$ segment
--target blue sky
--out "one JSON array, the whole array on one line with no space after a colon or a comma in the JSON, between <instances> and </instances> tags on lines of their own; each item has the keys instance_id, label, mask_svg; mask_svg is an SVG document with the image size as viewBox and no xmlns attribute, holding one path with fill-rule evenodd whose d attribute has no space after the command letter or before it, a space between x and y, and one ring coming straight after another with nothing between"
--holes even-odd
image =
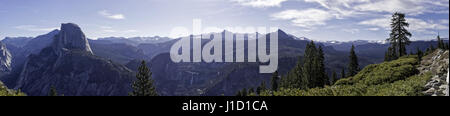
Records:
<instances>
[{"instance_id":1,"label":"blue sky","mask_svg":"<svg viewBox=\"0 0 450 116\"><path fill-rule=\"evenodd\" d=\"M113 36L124 37L147 36L170 36L171 29L180 26L191 29L193 19L201 19L203 27L217 27L221 29L228 27L278 27L293 35L322 41L335 40L341 41L358 40L385 40L388 36L390 15L397 10L407 14L407 20L411 25L409 29L413 34L412 40L425 40L435 38L438 32L443 37L449 37L449 0L0 0L0 38L24 36L31 37L44 34L54 29L58 29L61 23L73 22L81 26L87 37L95 39L101 37L108 37Z\"/></svg>"}]
</instances>

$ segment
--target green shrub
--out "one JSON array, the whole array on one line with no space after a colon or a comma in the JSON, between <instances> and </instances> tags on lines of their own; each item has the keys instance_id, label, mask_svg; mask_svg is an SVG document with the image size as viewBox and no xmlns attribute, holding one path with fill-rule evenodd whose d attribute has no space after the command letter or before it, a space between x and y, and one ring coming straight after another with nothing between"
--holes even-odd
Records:
<instances>
[{"instance_id":1,"label":"green shrub","mask_svg":"<svg viewBox=\"0 0 450 116\"><path fill-rule=\"evenodd\" d=\"M418 73L418 72L415 66L417 63L415 56L407 56L394 61L382 63L382 64L369 65L355 76L339 80L335 85L331 86L327 86L323 88L314 88L306 90L294 89L288 89L282 88L278 91L273 92L267 91L260 94L262 96L329 96L420 96L422 95L421 91L425 88L423 87L432 76L431 72L423 75L414 75Z\"/></svg>"},{"instance_id":2,"label":"green shrub","mask_svg":"<svg viewBox=\"0 0 450 116\"><path fill-rule=\"evenodd\" d=\"M370 86L367 90L366 96L420 96L424 95L420 92L424 89L424 85L428 82L427 81L431 79L432 75L431 73L427 73L423 75L417 75L407 78L409 79L397 81L393 83L384 84L382 85Z\"/></svg>"},{"instance_id":3,"label":"green shrub","mask_svg":"<svg viewBox=\"0 0 450 116\"><path fill-rule=\"evenodd\" d=\"M25 94L23 92L12 90L9 89L0 82L0 96L25 96Z\"/></svg>"},{"instance_id":4,"label":"green shrub","mask_svg":"<svg viewBox=\"0 0 450 116\"><path fill-rule=\"evenodd\" d=\"M415 66L417 64L417 60L413 57L409 56L411 57L402 57L401 59L389 62L387 62L380 64L375 64L369 65L353 77L351 77L337 81L335 85L352 85L358 83L362 83L368 85L375 85L383 83L388 83L404 79L415 74L418 72Z\"/></svg>"}]
</instances>

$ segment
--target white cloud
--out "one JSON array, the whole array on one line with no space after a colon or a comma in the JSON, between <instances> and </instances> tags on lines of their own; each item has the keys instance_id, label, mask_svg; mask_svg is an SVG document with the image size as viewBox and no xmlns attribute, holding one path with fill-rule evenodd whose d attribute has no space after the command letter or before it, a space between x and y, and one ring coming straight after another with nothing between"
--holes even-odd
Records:
<instances>
[{"instance_id":1,"label":"white cloud","mask_svg":"<svg viewBox=\"0 0 450 116\"><path fill-rule=\"evenodd\" d=\"M431 21L425 21L421 19L412 18L408 18L406 19L410 24L409 30L410 28L410 30L424 33L433 34L438 30L448 30L448 26L443 25L441 24L435 23Z\"/></svg>"},{"instance_id":2,"label":"white cloud","mask_svg":"<svg viewBox=\"0 0 450 116\"><path fill-rule=\"evenodd\" d=\"M367 28L366 30L373 31L377 31L381 29L379 28Z\"/></svg>"},{"instance_id":3,"label":"white cloud","mask_svg":"<svg viewBox=\"0 0 450 116\"><path fill-rule=\"evenodd\" d=\"M18 25L20 26L15 26L14 28L28 31L43 32L48 32L56 29L60 29L57 27L39 27L35 25Z\"/></svg>"},{"instance_id":4,"label":"white cloud","mask_svg":"<svg viewBox=\"0 0 450 116\"><path fill-rule=\"evenodd\" d=\"M432 22L434 21L426 21L421 19L413 18L406 18L406 21L411 25L407 28L411 31L429 34L433 34L435 30L447 30L449 29L448 26L443 25L443 24ZM380 18L363 21L357 24L364 25L382 28L386 30L389 30L390 28L390 22L391 24L390 18L386 17L382 18Z\"/></svg>"},{"instance_id":5,"label":"white cloud","mask_svg":"<svg viewBox=\"0 0 450 116\"><path fill-rule=\"evenodd\" d=\"M103 11L99 11L98 14L101 14L99 15L103 16L107 18L114 19L118 20L125 19L125 16L122 14L112 14L110 13L106 10L101 10Z\"/></svg>"},{"instance_id":6,"label":"white cloud","mask_svg":"<svg viewBox=\"0 0 450 116\"><path fill-rule=\"evenodd\" d=\"M311 28L314 26L321 25L325 25L327 20L329 20L333 18L334 16L328 12L323 10L317 9L309 9L305 10L287 10L277 13L271 15L272 18L276 20L290 20L295 26L307 28Z\"/></svg>"},{"instance_id":7,"label":"white cloud","mask_svg":"<svg viewBox=\"0 0 450 116\"><path fill-rule=\"evenodd\" d=\"M342 29L342 31L353 34L357 33L361 30L357 29Z\"/></svg>"},{"instance_id":8,"label":"white cloud","mask_svg":"<svg viewBox=\"0 0 450 116\"><path fill-rule=\"evenodd\" d=\"M303 0L306 2L313 3L317 3L321 5L323 7L329 10L327 11L331 13L334 15L339 19L350 16L353 16L357 14L361 14L362 13L358 11L353 9L353 7L355 4L369 2L369 0Z\"/></svg>"},{"instance_id":9,"label":"white cloud","mask_svg":"<svg viewBox=\"0 0 450 116\"><path fill-rule=\"evenodd\" d=\"M449 19L442 19L444 20L440 20L441 25L442 24L444 24L448 25L449 23Z\"/></svg>"},{"instance_id":10,"label":"white cloud","mask_svg":"<svg viewBox=\"0 0 450 116\"><path fill-rule=\"evenodd\" d=\"M380 13L386 13L401 12L413 15L417 15L427 13L448 13L449 1L447 0L303 0L306 2L317 3L331 12L337 13L336 15L343 17L348 16L352 16L356 14L361 14L373 12Z\"/></svg>"},{"instance_id":11,"label":"white cloud","mask_svg":"<svg viewBox=\"0 0 450 116\"><path fill-rule=\"evenodd\" d=\"M231 0L232 2L236 2L240 4L240 5L247 6L255 7L259 8L270 7L280 7L282 2L288 1L286 0Z\"/></svg>"},{"instance_id":12,"label":"white cloud","mask_svg":"<svg viewBox=\"0 0 450 116\"><path fill-rule=\"evenodd\" d=\"M401 12L409 14L415 14L415 15L419 14L423 14L427 8L421 1L425 1L423 0L380 0L378 1L370 2L363 4L362 4L355 6L355 9L361 11L383 12L393 13L394 12Z\"/></svg>"},{"instance_id":13,"label":"white cloud","mask_svg":"<svg viewBox=\"0 0 450 116\"><path fill-rule=\"evenodd\" d=\"M381 18L366 20L358 23L359 25L363 25L372 26L383 28L383 29L388 30L390 27L390 17L388 17L384 16L386 17Z\"/></svg>"}]
</instances>

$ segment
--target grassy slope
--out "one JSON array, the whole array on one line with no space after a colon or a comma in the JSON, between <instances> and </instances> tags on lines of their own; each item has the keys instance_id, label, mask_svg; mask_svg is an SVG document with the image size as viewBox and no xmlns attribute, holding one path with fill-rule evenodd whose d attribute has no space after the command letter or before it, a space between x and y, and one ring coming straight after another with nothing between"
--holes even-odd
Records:
<instances>
[{"instance_id":1,"label":"grassy slope","mask_svg":"<svg viewBox=\"0 0 450 116\"><path fill-rule=\"evenodd\" d=\"M2 82L0 82L0 96L25 96L25 94L21 92L12 90L10 90L4 86Z\"/></svg>"},{"instance_id":2,"label":"grassy slope","mask_svg":"<svg viewBox=\"0 0 450 116\"><path fill-rule=\"evenodd\" d=\"M315 88L307 90L291 89L280 89L279 91L273 92L273 96L421 96L423 88L426 83L431 77L431 73L427 73L423 75L415 75L419 73L416 68L417 62L415 56L411 56L407 57L403 57L398 60L376 64L370 65L365 68L355 76L344 79L339 80L335 85L322 88ZM260 94L263 96L267 96L271 95L267 91Z\"/></svg>"}]
</instances>

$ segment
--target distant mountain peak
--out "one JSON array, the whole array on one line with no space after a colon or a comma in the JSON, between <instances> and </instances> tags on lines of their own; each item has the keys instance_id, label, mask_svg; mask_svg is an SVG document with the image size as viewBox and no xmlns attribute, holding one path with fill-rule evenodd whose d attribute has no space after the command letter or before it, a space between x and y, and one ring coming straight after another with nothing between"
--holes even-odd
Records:
<instances>
[{"instance_id":1,"label":"distant mountain peak","mask_svg":"<svg viewBox=\"0 0 450 116\"><path fill-rule=\"evenodd\" d=\"M300 40L309 41L311 40L305 37L297 37L293 35L289 34L284 31L280 29L277 30L277 31L279 39L289 39Z\"/></svg>"},{"instance_id":2,"label":"distant mountain peak","mask_svg":"<svg viewBox=\"0 0 450 116\"><path fill-rule=\"evenodd\" d=\"M54 29L56 30L53 30L45 35L50 34L55 34L55 35L61 31L58 29Z\"/></svg>"},{"instance_id":3,"label":"distant mountain peak","mask_svg":"<svg viewBox=\"0 0 450 116\"><path fill-rule=\"evenodd\" d=\"M88 41L84 34L79 26L73 23L65 23L61 24L61 30L57 36L56 34L53 44L54 50L57 51L58 54L67 50L79 50L84 51L90 54L93 54Z\"/></svg>"},{"instance_id":4,"label":"distant mountain peak","mask_svg":"<svg viewBox=\"0 0 450 116\"><path fill-rule=\"evenodd\" d=\"M282 31L284 30L278 29L277 32L282 34L286 34L287 36L286 32Z\"/></svg>"}]
</instances>

